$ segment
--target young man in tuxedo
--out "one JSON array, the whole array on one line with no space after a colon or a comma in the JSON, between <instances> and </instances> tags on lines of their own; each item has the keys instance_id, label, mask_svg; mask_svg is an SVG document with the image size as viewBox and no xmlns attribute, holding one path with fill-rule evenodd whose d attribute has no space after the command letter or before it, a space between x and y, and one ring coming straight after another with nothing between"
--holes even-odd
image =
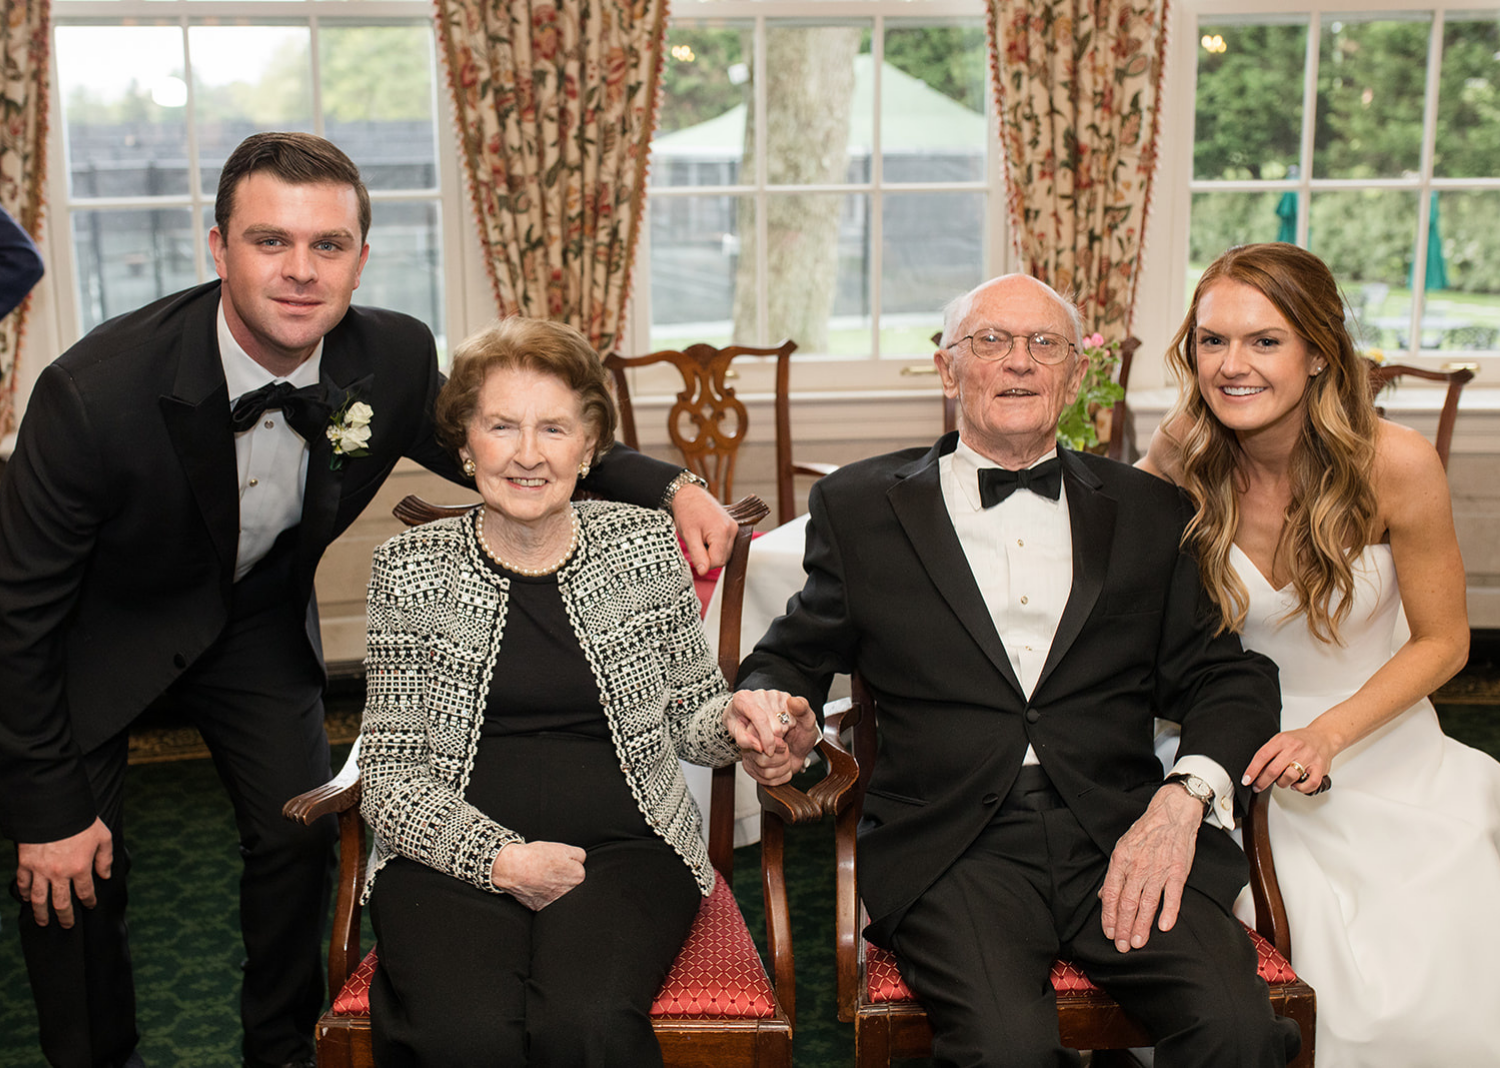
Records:
<instances>
[{"instance_id":1,"label":"young man in tuxedo","mask_svg":"<svg viewBox=\"0 0 1500 1068\"><path fill-rule=\"evenodd\" d=\"M442 381L431 332L410 316L350 305L369 251L370 202L355 165L330 142L306 134L268 133L247 138L224 164L209 241L220 281L178 293L100 326L41 372L0 487L0 831L17 842L21 935L47 1060L61 1066L138 1064L133 985L124 920L129 856L121 835L129 724L164 694L185 711L202 733L233 803L244 864L240 904L246 958L241 1002L246 1066L312 1064L314 1024L323 998L319 951L328 898L334 830L328 822L300 828L279 815L285 800L326 780L330 767L321 696L325 680L312 578L324 550L364 510L402 455L461 482L457 461L435 444L431 408ZM701 487L685 483L682 470L617 448L589 482L595 490L640 504L672 506L699 563L725 555L735 524Z\"/></svg>"},{"instance_id":2,"label":"young man in tuxedo","mask_svg":"<svg viewBox=\"0 0 1500 1068\"><path fill-rule=\"evenodd\" d=\"M757 759L765 782L787 777L816 741L815 716L833 673L858 670L878 701L881 747L864 802L858 873L872 940L889 948L934 1025L934 1062L946 1066L1078 1064L1078 1054L1061 1046L1048 970L1059 955L1075 960L1154 1035L1157 1066L1283 1065L1299 1046L1296 1026L1273 1015L1250 942L1229 911L1247 875L1243 853L1225 832L1249 797L1238 775L1277 726L1279 696L1275 666L1210 625L1194 559L1178 547L1190 511L1176 490L1120 463L1056 448L1057 419L1077 395L1086 366L1077 311L1046 285L1022 275L988 281L950 306L936 363L947 394L960 404L960 429L926 450L912 449L849 465L814 484L805 558L806 584L741 668L741 688L789 691L786 728L783 743ZM1181 757L1165 781L1151 743L1157 715L1182 723Z\"/></svg>"}]
</instances>

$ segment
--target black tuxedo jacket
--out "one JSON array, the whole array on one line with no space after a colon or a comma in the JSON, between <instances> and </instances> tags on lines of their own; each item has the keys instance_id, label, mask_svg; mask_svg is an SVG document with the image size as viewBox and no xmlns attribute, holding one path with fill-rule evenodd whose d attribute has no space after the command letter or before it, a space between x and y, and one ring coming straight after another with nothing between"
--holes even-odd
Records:
<instances>
[{"instance_id":1,"label":"black tuxedo jacket","mask_svg":"<svg viewBox=\"0 0 1500 1068\"><path fill-rule=\"evenodd\" d=\"M1072 535L1073 587L1040 677L1029 701L1023 693L963 553L940 491L937 459L957 446L956 432L928 450L910 449L849 465L813 485L805 560L807 583L742 666L740 687L785 689L821 708L832 673L860 671L879 703L880 752L865 801L859 853L861 895L872 918L870 936L885 942L907 908L975 840L1011 787L1029 742L1059 793L1104 855L1144 811L1163 778L1153 750L1153 719L1159 716L1182 724L1181 754L1201 753L1219 762L1235 781L1258 747L1276 731L1280 705L1275 664L1243 649L1232 634L1215 638L1195 561L1178 547L1190 509L1174 486L1112 460L1060 450ZM1189 882L1228 907L1247 876L1243 853L1219 827L1204 826Z\"/></svg>"},{"instance_id":2,"label":"black tuxedo jacket","mask_svg":"<svg viewBox=\"0 0 1500 1068\"><path fill-rule=\"evenodd\" d=\"M193 663L222 631L228 617L238 543L238 485L229 400L216 335L219 282L175 294L100 326L43 370L29 401L15 452L0 482L0 832L22 841L51 841L84 830L97 814L78 757L116 734ZM458 482L463 480L455 460L434 440L432 405L442 383L431 333L416 319L394 312L354 307L324 339L321 380L373 409L369 453L331 469L331 444L322 436L311 442L295 562L295 597L306 605L307 641L321 658L313 579L321 554L364 510L402 455ZM634 502L655 504L678 469L626 451L602 487Z\"/></svg>"}]
</instances>

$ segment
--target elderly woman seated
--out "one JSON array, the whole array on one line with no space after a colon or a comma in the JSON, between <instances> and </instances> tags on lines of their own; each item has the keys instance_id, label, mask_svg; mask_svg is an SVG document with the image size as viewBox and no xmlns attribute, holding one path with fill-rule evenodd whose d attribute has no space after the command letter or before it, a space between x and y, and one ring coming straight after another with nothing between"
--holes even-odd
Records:
<instances>
[{"instance_id":1,"label":"elderly woman seated","mask_svg":"<svg viewBox=\"0 0 1500 1068\"><path fill-rule=\"evenodd\" d=\"M409 529L377 550L369 591L368 695L361 740L362 812L379 833L367 894L382 959L370 995L377 1065L651 1065L662 1061L649 1019L650 1005L713 881L697 811L677 759L721 766L743 755L762 781L785 780L793 770L787 735L817 730L810 708L776 716L766 695L729 695L706 641L685 563L666 515L631 506L571 499L576 481L613 441L615 417L604 368L584 337L561 324L512 317L464 342L437 405L440 432L475 480L483 501L470 514Z\"/></svg>"}]
</instances>

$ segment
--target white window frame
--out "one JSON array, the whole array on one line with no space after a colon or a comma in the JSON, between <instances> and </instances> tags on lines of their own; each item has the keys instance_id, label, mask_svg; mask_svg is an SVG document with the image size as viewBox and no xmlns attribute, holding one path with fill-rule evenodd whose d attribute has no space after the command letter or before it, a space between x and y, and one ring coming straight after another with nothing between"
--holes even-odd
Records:
<instances>
[{"instance_id":1,"label":"white window frame","mask_svg":"<svg viewBox=\"0 0 1500 1068\"><path fill-rule=\"evenodd\" d=\"M432 22L432 6L428 0L53 0L51 27L140 23L189 25L211 19L223 23L308 23L312 29L314 131L322 129L316 41L319 25ZM67 149L56 47L51 49L51 86L47 159L47 201L42 246L47 272L35 293L17 376L17 417L41 368L81 337L69 209L140 206L140 198L75 198L69 201ZM460 153L445 69L440 61L434 65L433 120L436 126L438 183L436 202L440 204L445 328L450 345L495 317L495 307L484 267L460 163ZM215 276L207 247L207 227L197 225L203 207L212 208L213 198L195 179L186 193L151 201L194 211L194 251L205 281ZM381 202L432 198L431 190L371 190L372 209L378 218ZM196 128L188 122L189 156L197 168Z\"/></svg>"},{"instance_id":2,"label":"white window frame","mask_svg":"<svg viewBox=\"0 0 1500 1068\"><path fill-rule=\"evenodd\" d=\"M1145 262L1136 311L1143 354L1163 353L1186 311L1189 226L1192 194L1201 190L1234 191L1241 187L1229 182L1201 182L1193 178L1193 156L1197 59L1202 25L1245 14L1306 16L1309 21L1308 77L1304 85L1304 114L1310 115L1316 99L1316 84L1311 75L1323 21L1340 15L1433 12L1427 63L1431 72L1440 57L1445 16L1500 11L1500 1L1464 0L1437 5L1401 0L1184 0L1173 7L1169 63L1163 90L1163 139L1147 245L1154 254ZM1500 178L1433 178L1432 167L1438 98L1437 78L1427 78L1419 174L1412 178L1358 180L1316 179L1303 167L1300 178L1276 184L1248 183L1244 188L1282 188L1299 191L1351 188L1390 188L1412 191L1421 206L1432 191L1500 189ZM1132 377L1132 390L1170 387L1160 358L1141 360ZM1436 368L1452 360L1453 354L1386 352L1389 359ZM1427 210L1418 210L1417 263L1425 262L1429 223ZM1482 354L1464 359L1479 363L1484 377L1500 374L1500 356ZM1305 156L1311 157L1312 123L1304 123ZM1299 211L1299 238L1306 240L1307 213ZM1420 312L1420 304L1413 300L1413 318Z\"/></svg>"},{"instance_id":3,"label":"white window frame","mask_svg":"<svg viewBox=\"0 0 1500 1068\"><path fill-rule=\"evenodd\" d=\"M883 248L878 236L883 217L883 195L934 191L979 192L985 197L984 275L989 278L1013 269L1014 255L1010 246L1003 168L995 116L994 90L986 73L985 116L988 129L986 175L982 181L959 183L884 183L882 175L879 80L874 101L870 181L834 185L780 186L768 184L766 151L757 150L752 180L733 186L650 186L647 197L621 351L632 353L651 351L649 207L653 198L722 195L754 197L758 247L767 247L767 197L789 191L867 196L872 233L870 269L871 307L876 310L873 334L878 345ZM810 3L787 0L677 0L671 10L672 19L686 22L729 21L754 23L755 106L765 115L765 33L767 21L803 20L813 25L842 20L869 20L872 24L872 52L878 65L883 53L885 19L987 18L983 0L819 0ZM792 388L800 397L833 399L877 392L887 397L897 394L929 395L936 386L931 360L885 357L874 353L858 357L796 357ZM771 387L770 367L745 369L740 395L769 393ZM756 282L763 337L768 282L766 261L761 258ZM667 376L637 378L648 391L669 387ZM764 138L764 123L756 124L757 137Z\"/></svg>"}]
</instances>

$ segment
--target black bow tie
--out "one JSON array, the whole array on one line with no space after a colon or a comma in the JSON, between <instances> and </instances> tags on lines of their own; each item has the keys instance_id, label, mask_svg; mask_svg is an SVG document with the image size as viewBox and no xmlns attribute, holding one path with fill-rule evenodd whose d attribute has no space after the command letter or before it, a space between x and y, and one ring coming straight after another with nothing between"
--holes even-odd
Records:
<instances>
[{"instance_id":1,"label":"black bow tie","mask_svg":"<svg viewBox=\"0 0 1500 1068\"><path fill-rule=\"evenodd\" d=\"M321 383L297 389L287 382L281 381L268 384L241 396L233 407L231 414L231 427L237 433L251 429L265 411L279 409L290 426L310 444L324 431L331 412L326 387Z\"/></svg>"},{"instance_id":2,"label":"black bow tie","mask_svg":"<svg viewBox=\"0 0 1500 1068\"><path fill-rule=\"evenodd\" d=\"M1053 458L1037 466L1012 472L1001 468L983 468L978 471L978 482L982 507L987 509L1000 503L1018 489L1024 489L1054 500L1059 500L1062 485L1061 468L1058 460Z\"/></svg>"}]
</instances>

